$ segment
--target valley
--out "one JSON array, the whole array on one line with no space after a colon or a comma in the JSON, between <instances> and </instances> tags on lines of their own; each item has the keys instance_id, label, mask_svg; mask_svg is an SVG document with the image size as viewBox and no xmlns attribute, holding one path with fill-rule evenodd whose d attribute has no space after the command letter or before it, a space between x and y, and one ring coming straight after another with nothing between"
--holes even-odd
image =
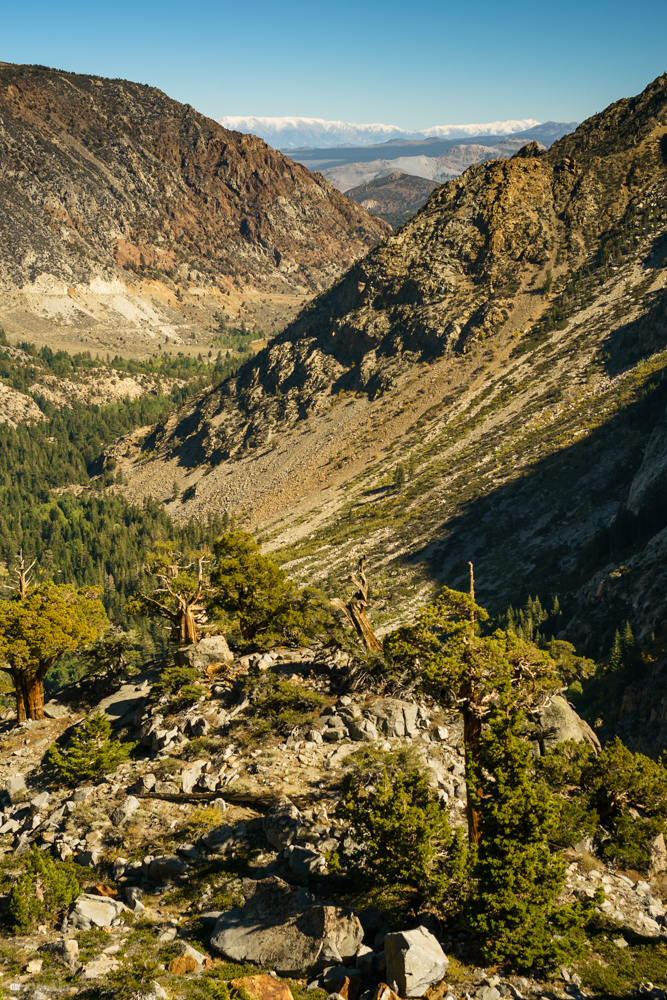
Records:
<instances>
[{"instance_id":1,"label":"valley","mask_svg":"<svg viewBox=\"0 0 667 1000\"><path fill-rule=\"evenodd\" d=\"M609 1000L637 995L667 998L667 74L580 123L497 122L486 137L480 125L427 129L423 136L306 118L224 120L225 126L258 127L262 122L292 145L287 157L255 135L239 133L200 114L151 86L24 65L0 64L0 993L46 1000L53 992L82 1000ZM339 157L334 183L303 164ZM439 166L413 174L396 151ZM322 148L294 149L300 134L321 137ZM328 144L336 135L365 144L342 151Z\"/></svg>"}]
</instances>

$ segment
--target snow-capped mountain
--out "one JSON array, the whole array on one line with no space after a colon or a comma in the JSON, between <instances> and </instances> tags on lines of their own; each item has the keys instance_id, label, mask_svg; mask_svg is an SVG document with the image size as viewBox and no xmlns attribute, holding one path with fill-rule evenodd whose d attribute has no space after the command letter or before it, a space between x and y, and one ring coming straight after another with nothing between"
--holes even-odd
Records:
<instances>
[{"instance_id":1,"label":"snow-capped mountain","mask_svg":"<svg viewBox=\"0 0 667 1000\"><path fill-rule=\"evenodd\" d=\"M359 124L293 116L280 117L242 116L223 116L216 120L225 128L242 132L248 132L260 137L275 148L288 150L303 147L332 147L346 145L357 146L372 145L396 139L403 140L416 140L435 137L456 138L480 135L505 135L526 130L541 123L534 119L510 120L479 124L433 126L420 131L408 131L395 126L378 123L368 124Z\"/></svg>"}]
</instances>

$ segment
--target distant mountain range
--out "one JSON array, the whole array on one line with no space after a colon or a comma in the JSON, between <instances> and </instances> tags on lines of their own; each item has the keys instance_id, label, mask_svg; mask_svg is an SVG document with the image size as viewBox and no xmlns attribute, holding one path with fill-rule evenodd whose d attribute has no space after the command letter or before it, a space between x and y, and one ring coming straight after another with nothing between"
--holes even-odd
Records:
<instances>
[{"instance_id":1,"label":"distant mountain range","mask_svg":"<svg viewBox=\"0 0 667 1000\"><path fill-rule=\"evenodd\" d=\"M525 130L540 124L537 120L531 119L498 121L482 124L452 125L435 126L422 130L405 130L395 126L378 123L370 124L360 124L294 116L276 117L248 116L224 116L216 120L225 128L258 136L275 148L283 150L293 150L306 147L366 146L393 140L421 140L435 137L456 139L466 136L473 137L481 135L506 135Z\"/></svg>"}]
</instances>

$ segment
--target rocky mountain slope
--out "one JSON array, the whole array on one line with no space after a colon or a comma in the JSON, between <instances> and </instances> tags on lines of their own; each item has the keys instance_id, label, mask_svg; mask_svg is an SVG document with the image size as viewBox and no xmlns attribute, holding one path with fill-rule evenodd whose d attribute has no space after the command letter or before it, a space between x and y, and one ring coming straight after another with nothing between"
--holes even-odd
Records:
<instances>
[{"instance_id":1,"label":"rocky mountain slope","mask_svg":"<svg viewBox=\"0 0 667 1000\"><path fill-rule=\"evenodd\" d=\"M130 496L164 496L175 478L182 483L184 500L170 507L177 518L224 508L263 528L265 538L301 575L333 585L355 552L368 551L376 590L375 620L400 617L433 592L435 580L465 587L468 559L475 560L479 600L497 611L533 593L561 594L567 635L595 655L605 650L618 624L629 618L643 641L661 633L666 592L650 569L662 560L664 517L661 496L667 285L667 77L660 77L636 98L619 101L543 152L533 145L514 157L477 166L435 191L421 212L351 269L329 292L320 296L233 381L207 396L151 439L154 457L127 469Z\"/></svg>"},{"instance_id":2,"label":"rocky mountain slope","mask_svg":"<svg viewBox=\"0 0 667 1000\"><path fill-rule=\"evenodd\" d=\"M121 80L108 80L35 67L0 64L0 323L8 333L57 346L151 350L164 341L200 340L212 327L215 314L242 319L269 331L282 325L292 309L315 291L325 288L386 233L384 224L341 196L324 180L282 156L255 137L230 131L150 87Z\"/></svg>"},{"instance_id":3,"label":"rocky mountain slope","mask_svg":"<svg viewBox=\"0 0 667 1000\"><path fill-rule=\"evenodd\" d=\"M394 171L386 176L362 184L347 191L347 197L359 203L372 214L376 215L396 228L415 214L425 203L437 184L431 181L398 171Z\"/></svg>"},{"instance_id":4,"label":"rocky mountain slope","mask_svg":"<svg viewBox=\"0 0 667 1000\"><path fill-rule=\"evenodd\" d=\"M381 910L336 876L330 855L355 846L349 820L339 809L342 783L358 751L401 753L418 764L454 827L465 828L465 788L461 717L426 700L401 699L362 689L349 690L350 664L345 654L287 648L234 659L219 636L178 652L179 664L197 663L203 699L188 707L156 686L163 662L95 694L88 683L72 687L46 706L47 720L15 726L2 722L0 868L5 887L35 846L43 856L74 862L80 890L53 923L3 937L3 983L46 993L58 988L85 997L92 991L119 998L140 990L154 997L213 998L223 981L254 1000L322 1000L333 993L347 1000L395 1000L410 997L492 1000L549 996L551 1000L597 995L596 970L611 963L598 953L613 928L614 949L630 949L624 958L641 962L647 950L662 954L665 936L665 854L656 857L651 874L608 868L582 845L564 852L569 867L561 901L591 898L601 889L598 916L601 928L583 962L522 976L480 962L478 940L448 915L431 906L407 917L396 901ZM46 754L53 741L66 748L87 715L104 712L117 736L138 742L132 758L110 773L68 788L59 783ZM257 719L242 692L250 676L276 681L312 700L312 709L291 733L257 730ZM549 724L550 746L564 739L586 740L588 729L562 699L558 725ZM625 972L636 990L643 966Z\"/></svg>"}]
</instances>

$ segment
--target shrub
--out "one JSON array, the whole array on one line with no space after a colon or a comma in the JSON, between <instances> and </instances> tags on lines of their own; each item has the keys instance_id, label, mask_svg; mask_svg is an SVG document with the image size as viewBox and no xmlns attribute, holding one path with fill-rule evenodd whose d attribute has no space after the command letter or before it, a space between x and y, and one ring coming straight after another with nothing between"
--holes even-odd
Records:
<instances>
[{"instance_id":1,"label":"shrub","mask_svg":"<svg viewBox=\"0 0 667 1000\"><path fill-rule=\"evenodd\" d=\"M425 902L446 906L456 897L465 879L466 849L462 838L449 827L446 814L431 794L425 777L410 756L386 753L384 763L378 753L362 751L343 783L344 799L339 811L350 822L353 845L345 851L331 855L331 867L351 874L370 886L402 888L410 898L413 910L418 911ZM407 763L406 771L398 769Z\"/></svg>"},{"instance_id":2,"label":"shrub","mask_svg":"<svg viewBox=\"0 0 667 1000\"><path fill-rule=\"evenodd\" d=\"M109 719L101 712L87 718L79 728L66 751L61 751L55 743L49 748L49 759L63 780L72 785L88 780L93 780L107 773L113 773L121 762L127 760L137 743L122 743L111 738L111 724Z\"/></svg>"},{"instance_id":3,"label":"shrub","mask_svg":"<svg viewBox=\"0 0 667 1000\"><path fill-rule=\"evenodd\" d=\"M295 682L281 680L274 674L268 671L262 672L257 671L249 674L244 684L244 690L254 710L255 721L254 725L256 730L269 732L274 731L285 735L298 726L303 726L311 719L314 712L326 704L326 697Z\"/></svg>"},{"instance_id":4,"label":"shrub","mask_svg":"<svg viewBox=\"0 0 667 1000\"><path fill-rule=\"evenodd\" d=\"M52 921L64 910L69 907L79 893L79 884L77 879L75 866L70 862L58 862L45 852L40 852L35 845L31 854L26 856L23 871L19 876L10 893L7 903L7 919L15 934L34 932L38 924Z\"/></svg>"},{"instance_id":5,"label":"shrub","mask_svg":"<svg viewBox=\"0 0 667 1000\"><path fill-rule=\"evenodd\" d=\"M649 841L664 830L667 810L667 771L664 758L657 762L641 754L632 752L616 737L597 756L591 745L568 742L559 745L536 762L537 770L551 789L560 795L559 820L555 830L557 842L564 846L575 842L585 835L593 836L600 854L605 858L635 869L646 868L650 861Z\"/></svg>"},{"instance_id":6,"label":"shrub","mask_svg":"<svg viewBox=\"0 0 667 1000\"><path fill-rule=\"evenodd\" d=\"M158 695L171 694L175 693L185 686L193 684L196 682L199 676L195 668L180 666L175 666L166 669L161 672L160 677L153 688L153 693Z\"/></svg>"}]
</instances>

